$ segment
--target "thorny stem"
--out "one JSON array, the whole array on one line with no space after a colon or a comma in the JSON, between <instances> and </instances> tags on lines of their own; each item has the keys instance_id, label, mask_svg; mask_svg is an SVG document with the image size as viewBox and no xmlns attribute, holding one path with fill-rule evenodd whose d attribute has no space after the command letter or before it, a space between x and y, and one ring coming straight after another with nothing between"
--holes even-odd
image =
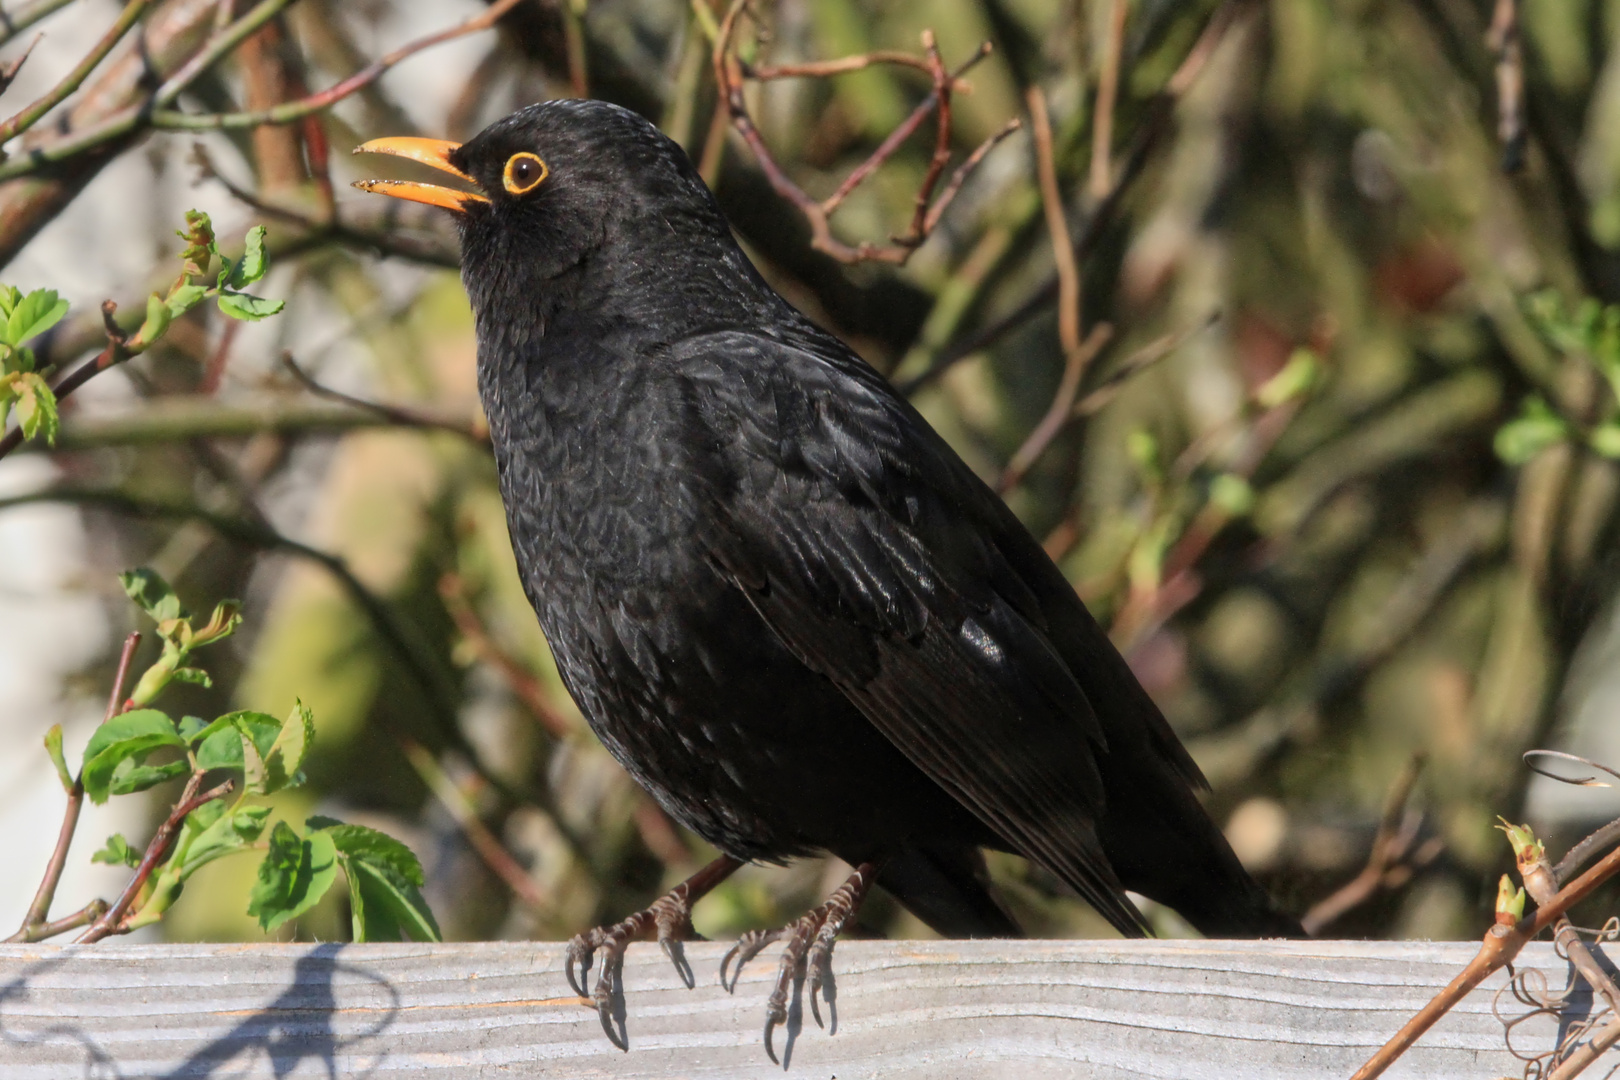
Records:
<instances>
[{"instance_id":1,"label":"thorny stem","mask_svg":"<svg viewBox=\"0 0 1620 1080\"><path fill-rule=\"evenodd\" d=\"M1443 1016L1486 978L1512 961L1526 944L1562 917L1568 909L1586 898L1599 886L1620 871L1620 847L1616 847L1578 879L1559 891L1548 905L1538 907L1533 918L1526 918L1513 927L1496 924L1487 931L1478 954L1459 974L1353 1075L1352 1080L1372 1080L1381 1074Z\"/></svg>"},{"instance_id":2,"label":"thorny stem","mask_svg":"<svg viewBox=\"0 0 1620 1080\"><path fill-rule=\"evenodd\" d=\"M199 770L191 775L179 800L151 840L133 876L113 905L106 911L76 940L74 944L90 944L125 930L122 925L124 917L157 866L162 862L186 817L202 805L229 794L234 788L234 781L228 780L213 788L199 794L198 789L205 774Z\"/></svg>"},{"instance_id":3,"label":"thorny stem","mask_svg":"<svg viewBox=\"0 0 1620 1080\"><path fill-rule=\"evenodd\" d=\"M72 921L99 904L102 908L95 913L98 917L106 907L105 901L94 901L79 913L54 923L46 923L82 808L84 791L81 777L75 777L56 844L47 866L42 882L19 930L5 941L11 943L39 941L84 923ZM141 640L140 632L132 632L126 638L121 651L104 717L104 723L122 711L124 691L134 653Z\"/></svg>"},{"instance_id":4,"label":"thorny stem","mask_svg":"<svg viewBox=\"0 0 1620 1080\"><path fill-rule=\"evenodd\" d=\"M949 163L952 126L951 99L964 73L990 53L988 42L953 72L945 67L932 31L923 32L924 57L882 50L829 62L754 67L743 62L732 47L738 21L747 9L748 0L734 0L721 22L714 42L713 63L721 108L716 116L726 116L752 151L772 189L799 209L811 226L811 246L845 263L872 261L903 265L930 234L965 180L965 170L977 164L988 150L1017 128L1011 123L980 144L936 199L935 193ZM927 72L934 82L930 94L826 200L816 201L792 180L771 155L749 113L743 95L743 81L803 76L820 77L858 70L874 64L894 64ZM889 244L845 244L831 233L830 216L850 193L897 150L931 113L937 115L935 146L927 170L917 192L912 220L905 234L891 236ZM709 148L704 155L705 176L711 165Z\"/></svg>"}]
</instances>

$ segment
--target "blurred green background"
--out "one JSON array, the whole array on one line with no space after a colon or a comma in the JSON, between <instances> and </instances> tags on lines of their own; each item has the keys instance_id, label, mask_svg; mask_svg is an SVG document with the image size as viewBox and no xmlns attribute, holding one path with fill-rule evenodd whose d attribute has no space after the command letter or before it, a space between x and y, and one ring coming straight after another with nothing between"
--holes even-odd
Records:
<instances>
[{"instance_id":1,"label":"blurred green background","mask_svg":"<svg viewBox=\"0 0 1620 1080\"><path fill-rule=\"evenodd\" d=\"M1620 303L1620 7L1610 0L1526 0L1517 8L1520 59L1499 71L1491 0L760 0L743 54L780 63L895 49L920 55L919 32L932 28L950 65L993 43L953 105L953 166L1043 89L1051 107L1058 177L1083 273L1083 325L1114 330L1078 387L1083 404L1006 496L1106 625L1213 783L1207 803L1245 860L1290 910L1303 914L1361 874L1392 793L1421 758L1409 800L1392 817L1404 853L1377 890L1322 929L1329 936L1472 938L1488 923L1498 875L1512 865L1494 815L1529 819L1562 846L1620 810L1611 792L1532 787L1520 753L1550 744L1620 760L1611 608L1620 570L1611 357L1578 305ZM198 204L224 223L268 223L286 315L245 331L196 315L158 350L92 384L66 413L60 449L7 462L5 490L119 493L152 513L94 504L64 512L79 555L50 588L80 604L80 622L52 633L93 644L39 706L3 720L12 769L50 773L37 742L54 710L98 712L119 639L138 623L112 575L125 566L152 564L198 609L225 595L246 600L246 630L208 658L217 684L169 700L175 714L312 705L319 728L308 784L279 807L293 821L317 811L381 827L409 842L427 865L429 898L448 938L562 937L637 909L714 854L662 817L589 734L560 686L514 570L488 449L478 439L471 324L446 216L349 191L352 146L381 134L463 138L524 103L585 91L656 119L703 167L751 257L780 291L893 378L978 472L995 484L1061 388L1053 260L1027 127L990 151L928 240L903 267L829 259L716 112L707 0L549 0L520 3L492 30L416 57L310 124L206 136L164 132L124 144L67 197L41 209L17 180L0 186L0 254L12 284L64 288L77 306L48 349L62 363L99 346L101 297L131 305L170 270L180 209ZM478 2L301 0L181 101L194 112L263 107L332 84L396 44L479 13ZM782 169L815 198L827 196L929 93L918 71L878 66L842 77L749 83L749 109ZM745 871L698 908L697 928L714 937L794 917L843 872L810 861ZM903 233L933 146L928 122L837 211L833 232L848 244ZM243 901L252 859L209 866L159 929L171 940L259 938ZM1032 934L1108 935L1107 925L1016 858L996 858L993 869ZM55 44L65 64L30 59L48 86L118 8L85 1ZM411 412L389 417L317 399L280 364L284 349L321 383ZM1097 100L1117 41L1119 79L1106 168L1095 165ZM337 892L282 936L342 940L349 925ZM8 833L54 838L59 793L7 814ZM926 936L923 926L879 898L861 921L890 935ZM274 538L291 538L344 560L351 585ZM35 848L13 840L7 873L36 882ZM167 806L159 789L127 828L143 838ZM197 518L243 522L254 544Z\"/></svg>"}]
</instances>

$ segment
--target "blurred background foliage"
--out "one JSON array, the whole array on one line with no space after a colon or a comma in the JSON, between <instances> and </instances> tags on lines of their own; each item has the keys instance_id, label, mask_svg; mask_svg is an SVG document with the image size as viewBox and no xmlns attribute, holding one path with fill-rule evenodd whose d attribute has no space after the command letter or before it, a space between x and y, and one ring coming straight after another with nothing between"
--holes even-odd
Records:
<instances>
[{"instance_id":1,"label":"blurred background foliage","mask_svg":"<svg viewBox=\"0 0 1620 1080\"><path fill-rule=\"evenodd\" d=\"M358 142L401 133L460 139L530 101L579 93L611 99L653 118L700 163L749 253L786 296L888 373L982 476L1003 489L1113 635L1208 775L1209 801L1242 857L1298 914L1317 909L1327 935L1470 937L1487 923L1509 848L1492 829L1496 813L1524 817L1531 778L1519 754L1542 744L1620 754L1611 714L1620 481L1603 305L1620 302L1620 4L1612 0L760 0L738 48L773 63L833 59L880 49L920 54L919 33L932 29L947 65L994 45L951 108L955 162L1024 110L1037 85L1051 104L1055 164L1083 274L1083 327L1113 334L1075 382L1065 383L1052 255L1027 127L989 151L927 242L902 266L842 263L812 249L806 219L775 191L716 103L709 0L523 0L494 29L407 61L390 75L306 122L217 133L158 132L0 184L0 260L48 270L58 221L134 190L153 205L113 298L136 307L175 247L174 206L268 222L277 268L265 291L288 300L288 315L251 329L189 315L154 352L100 379L66 407L50 469L28 471L23 498L80 503L81 571L67 587L102 600L102 652L60 690L63 700L104 695L115 643L134 623L113 574L150 563L199 608L224 595L246 599L247 627L213 657L214 689L184 688L181 712L213 715L235 704L282 715L298 696L313 707L318 735L309 782L277 808L292 821L316 811L376 825L407 840L427 865L427 893L447 938L560 937L623 917L713 854L671 824L585 730L557 679L515 571L478 413L470 315L456 275L452 224L422 208L347 192ZM177 104L197 114L269 107L334 83L413 35L462 21L482 10L477 0L304 0L288 5ZM918 72L881 65L838 77L750 82L744 97L766 145L786 174L822 199L853 171L930 91ZM794 916L845 871L806 860L787 869L749 868L699 907L697 927L721 936ZM848 244L903 232L928 165L931 122L843 203L833 233ZM238 903L252 866L215 863L161 930L171 938L256 939ZM1112 933L1080 903L1012 857L993 863L1016 911L1041 936ZM163 0L139 31L194 52L219 14L248 4ZM1530 799L1530 816L1557 850L1614 808L1599 797ZM60 365L100 346L100 318L90 295L43 347ZM340 896L285 930L302 938L342 939L349 927ZM928 932L891 904L874 901L862 921L897 936ZM80 3L86 27L103 25L117 6Z\"/></svg>"}]
</instances>

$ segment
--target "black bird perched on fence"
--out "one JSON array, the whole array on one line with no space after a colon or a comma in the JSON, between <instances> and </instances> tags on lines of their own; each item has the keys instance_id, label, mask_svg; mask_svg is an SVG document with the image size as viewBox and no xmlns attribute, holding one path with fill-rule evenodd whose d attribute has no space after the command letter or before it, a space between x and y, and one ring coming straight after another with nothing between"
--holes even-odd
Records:
<instances>
[{"instance_id":1,"label":"black bird perched on fence","mask_svg":"<svg viewBox=\"0 0 1620 1080\"><path fill-rule=\"evenodd\" d=\"M1204 778L1119 654L1031 534L881 375L776 294L740 251L718 206L680 147L639 116L602 101L562 100L532 106L495 123L464 145L421 139L379 139L358 149L410 157L470 181L473 192L399 181L363 181L361 187L454 210L462 233L462 275L477 320L479 389L490 426L510 530L526 589L570 693L605 746L671 815L725 853L651 909L571 942L568 970L603 951L595 996L610 1037L609 993L627 941L655 933L667 945L689 927L690 904L743 863L830 852L859 868L832 899L782 931L747 935L742 960L784 932L790 938L764 1031L783 1021L792 977L808 964L814 1008L836 935L874 881L943 935L1010 936L1020 932L989 889L980 848L1018 852L1056 874L1126 935L1143 932L1127 888L1173 907L1208 936L1300 935L1246 872L1193 794Z\"/></svg>"}]
</instances>

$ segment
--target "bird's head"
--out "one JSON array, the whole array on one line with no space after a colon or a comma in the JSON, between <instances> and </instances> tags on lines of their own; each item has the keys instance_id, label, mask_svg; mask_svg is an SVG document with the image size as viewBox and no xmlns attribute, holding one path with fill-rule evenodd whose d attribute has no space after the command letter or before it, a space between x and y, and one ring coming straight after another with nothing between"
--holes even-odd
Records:
<instances>
[{"instance_id":1,"label":"bird's head","mask_svg":"<svg viewBox=\"0 0 1620 1080\"><path fill-rule=\"evenodd\" d=\"M402 156L451 174L470 188L453 188L411 181L367 180L355 185L366 190L441 207L455 213L461 231L463 277L477 311L518 299L526 303L562 290L558 280L589 264L598 274L586 292L631 290L645 301L667 292L673 266L710 267L727 276L746 266L715 201L682 149L646 120L618 106L594 100L555 100L531 106L497 121L464 144L421 138L382 138L361 145L355 152Z\"/></svg>"}]
</instances>

